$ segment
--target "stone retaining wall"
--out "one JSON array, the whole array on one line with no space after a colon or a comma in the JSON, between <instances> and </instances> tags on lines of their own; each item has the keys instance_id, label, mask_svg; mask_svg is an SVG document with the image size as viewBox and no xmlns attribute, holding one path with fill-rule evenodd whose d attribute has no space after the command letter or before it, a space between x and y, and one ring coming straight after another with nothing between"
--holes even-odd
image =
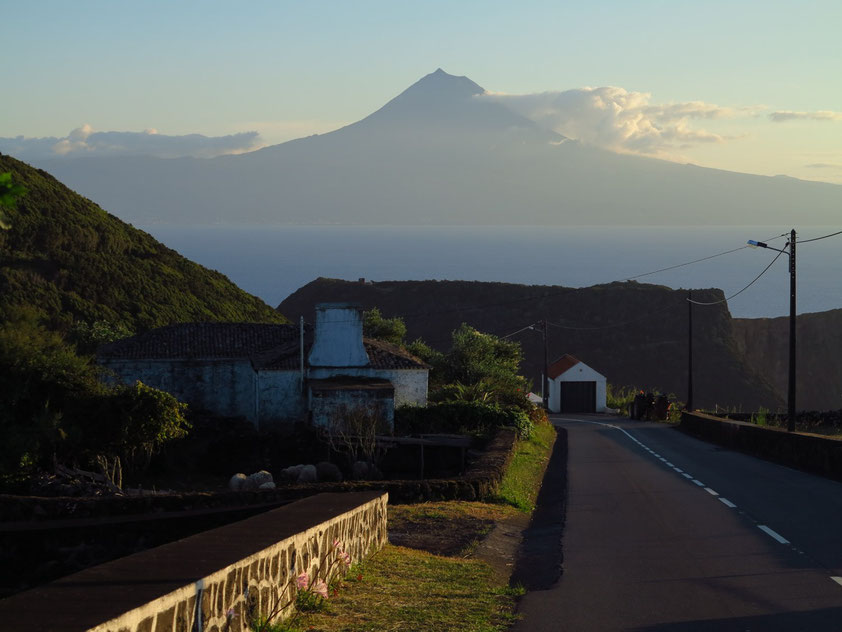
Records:
<instances>
[{"instance_id":1,"label":"stone retaining wall","mask_svg":"<svg viewBox=\"0 0 842 632\"><path fill-rule=\"evenodd\" d=\"M3 629L51 632L223 632L245 632L251 619L268 612L278 603L285 604L294 601L296 576L305 571L328 581L344 564L332 562L345 550L356 563L386 543L386 515L388 495L378 491L340 494L318 494L246 520L208 531L188 538L104 564L0 601L0 619Z\"/></svg>"},{"instance_id":2,"label":"stone retaining wall","mask_svg":"<svg viewBox=\"0 0 842 632\"><path fill-rule=\"evenodd\" d=\"M701 413L690 413L684 412L679 426L682 431L707 441L785 465L838 480L842 480L842 440L806 433L790 433L779 428L759 426L751 423L719 418Z\"/></svg>"},{"instance_id":3,"label":"stone retaining wall","mask_svg":"<svg viewBox=\"0 0 842 632\"><path fill-rule=\"evenodd\" d=\"M340 492L382 490L388 491L393 503L419 502L441 500L480 500L495 493L511 457L516 440L516 431L510 428L501 428L480 454L472 460L466 471L458 477L420 480L352 481L339 483L279 484L277 489L245 492L193 493L163 495L85 498L35 497L0 494L0 523L78 519L157 514L163 515L172 512L218 510L282 503L322 492Z\"/></svg>"}]
</instances>

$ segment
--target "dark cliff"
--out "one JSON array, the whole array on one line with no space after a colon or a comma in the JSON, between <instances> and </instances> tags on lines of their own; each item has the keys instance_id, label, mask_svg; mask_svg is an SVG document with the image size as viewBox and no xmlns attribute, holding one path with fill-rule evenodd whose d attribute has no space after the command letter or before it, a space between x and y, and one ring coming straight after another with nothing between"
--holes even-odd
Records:
<instances>
[{"instance_id":1,"label":"dark cliff","mask_svg":"<svg viewBox=\"0 0 842 632\"><path fill-rule=\"evenodd\" d=\"M577 289L558 286L531 286L502 283L454 281L419 281L362 283L320 278L299 289L282 302L278 309L290 318L313 319L314 305L320 302L349 301L361 304L365 308L378 307L386 317L401 316L406 322L409 340L419 337L438 349L448 347L451 331L463 322L496 335L506 335L544 319L549 320L548 353L550 362L568 352L604 374L612 384L671 392L684 401L687 389L688 310L686 292L654 285L625 282ZM694 308L694 404L700 407L731 406L749 410L761 405L776 409L783 402L773 389L746 364L733 337L732 320L724 302L714 306ZM539 331L528 329L511 338L520 342L525 353L523 372L534 381L534 390L540 390L540 376L543 369L543 339ZM694 290L694 299L712 302L723 298L720 289Z\"/></svg>"},{"instance_id":2,"label":"dark cliff","mask_svg":"<svg viewBox=\"0 0 842 632\"><path fill-rule=\"evenodd\" d=\"M802 314L796 318L796 338L797 342L796 363L797 409L802 410L831 410L842 409L842 308L825 312ZM788 388L789 317L768 319L734 319L733 328L738 348L751 367L785 396Z\"/></svg>"}]
</instances>

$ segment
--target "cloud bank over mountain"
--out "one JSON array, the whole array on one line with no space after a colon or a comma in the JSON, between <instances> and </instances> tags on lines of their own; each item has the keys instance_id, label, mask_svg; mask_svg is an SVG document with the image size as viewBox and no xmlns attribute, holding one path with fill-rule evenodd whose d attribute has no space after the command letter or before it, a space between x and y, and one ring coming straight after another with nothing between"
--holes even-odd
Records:
<instances>
[{"instance_id":1,"label":"cloud bank over mountain","mask_svg":"<svg viewBox=\"0 0 842 632\"><path fill-rule=\"evenodd\" d=\"M709 120L752 115L763 106L744 108L725 107L698 101L664 104L652 103L650 93L630 91L620 87L606 86L527 94L511 94L488 92L477 96L481 99L499 102L539 124L567 137L595 146L613 151L661 157L669 157L673 152L703 143L722 143L730 138L689 125L691 120Z\"/></svg>"},{"instance_id":2,"label":"cloud bank over mountain","mask_svg":"<svg viewBox=\"0 0 842 632\"><path fill-rule=\"evenodd\" d=\"M177 135L160 134L156 129L148 129L141 132L119 131L95 131L88 123L73 130L65 137L28 138L21 136L10 138L0 138L0 151L20 159L29 161L54 158L121 156L141 155L162 158L192 157L197 158L210 158L223 155L237 154L257 149L262 146L258 132L252 131L223 136L211 137L199 134Z\"/></svg>"}]
</instances>

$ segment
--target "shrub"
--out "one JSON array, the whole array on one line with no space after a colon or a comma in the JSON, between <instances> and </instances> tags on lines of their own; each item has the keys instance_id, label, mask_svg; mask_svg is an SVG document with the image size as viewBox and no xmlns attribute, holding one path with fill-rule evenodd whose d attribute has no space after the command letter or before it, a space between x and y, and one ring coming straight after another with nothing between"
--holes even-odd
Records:
<instances>
[{"instance_id":1,"label":"shrub","mask_svg":"<svg viewBox=\"0 0 842 632\"><path fill-rule=\"evenodd\" d=\"M520 436L529 437L535 424L527 413L515 408L504 408L496 404L473 402L454 401L430 405L426 408L405 405L398 408L395 414L396 431L400 434L447 433L487 435L497 428L507 426L516 428Z\"/></svg>"},{"instance_id":2,"label":"shrub","mask_svg":"<svg viewBox=\"0 0 842 632\"><path fill-rule=\"evenodd\" d=\"M184 415L187 406L169 393L146 385L139 381L133 385L116 387L107 399L111 413L106 422L110 427L110 440L108 446L112 452L123 457L130 462L147 463L152 454L168 441L186 436L190 427Z\"/></svg>"},{"instance_id":3,"label":"shrub","mask_svg":"<svg viewBox=\"0 0 842 632\"><path fill-rule=\"evenodd\" d=\"M533 421L527 413L521 410L515 409L508 409L507 412L511 421L510 425L514 426L517 430L519 437L523 439L531 437L533 433L535 425Z\"/></svg>"},{"instance_id":4,"label":"shrub","mask_svg":"<svg viewBox=\"0 0 842 632\"><path fill-rule=\"evenodd\" d=\"M391 344L399 346L403 345L406 332L406 325L400 317L388 318L384 318L378 308L376 307L363 313L363 332L364 336L382 340Z\"/></svg>"},{"instance_id":5,"label":"shrub","mask_svg":"<svg viewBox=\"0 0 842 632\"><path fill-rule=\"evenodd\" d=\"M637 393L637 389L632 387L616 387L609 383L607 383L606 404L608 408L614 409L618 410L621 415L629 415L629 408Z\"/></svg>"}]
</instances>

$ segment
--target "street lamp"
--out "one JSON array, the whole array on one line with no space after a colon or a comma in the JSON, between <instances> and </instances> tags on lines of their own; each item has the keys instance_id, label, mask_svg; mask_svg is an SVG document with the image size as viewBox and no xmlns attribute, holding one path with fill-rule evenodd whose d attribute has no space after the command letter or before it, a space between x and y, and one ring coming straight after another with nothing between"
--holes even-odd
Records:
<instances>
[{"instance_id":1,"label":"street lamp","mask_svg":"<svg viewBox=\"0 0 842 632\"><path fill-rule=\"evenodd\" d=\"M790 234L790 240L784 247L790 250L785 250L774 248L763 242L752 240L747 241L749 246L772 249L788 255L790 263L789 267L790 273L790 306L789 329L789 366L788 389L788 420L787 429L790 433L795 430L796 401L796 232L793 228Z\"/></svg>"}]
</instances>

